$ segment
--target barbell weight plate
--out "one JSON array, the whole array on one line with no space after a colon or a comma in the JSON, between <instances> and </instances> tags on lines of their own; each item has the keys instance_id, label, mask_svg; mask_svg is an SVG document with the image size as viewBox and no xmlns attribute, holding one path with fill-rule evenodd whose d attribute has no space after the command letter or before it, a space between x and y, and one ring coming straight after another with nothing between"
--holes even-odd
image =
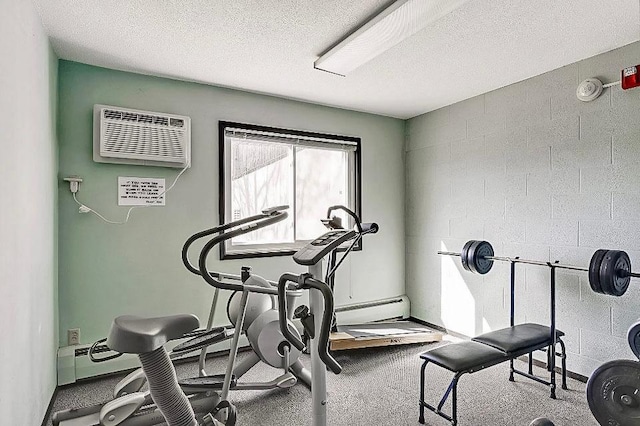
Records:
<instances>
[{"instance_id":1,"label":"barbell weight plate","mask_svg":"<svg viewBox=\"0 0 640 426\"><path fill-rule=\"evenodd\" d=\"M605 249L597 249L591 257L588 274L589 283L591 288L594 292L602 294L603 292L600 282L600 267L605 254L609 251Z\"/></svg>"},{"instance_id":2,"label":"barbell weight plate","mask_svg":"<svg viewBox=\"0 0 640 426\"><path fill-rule=\"evenodd\" d=\"M628 341L630 347L633 353L640 359L640 320L632 324L627 333Z\"/></svg>"},{"instance_id":3,"label":"barbell weight plate","mask_svg":"<svg viewBox=\"0 0 640 426\"><path fill-rule=\"evenodd\" d=\"M470 246L470 247L467 254L467 261L469 265L470 271L473 273L477 273L477 270L475 269L476 265L476 258L477 256L476 252L477 248L481 242L481 241L478 240L474 240Z\"/></svg>"},{"instance_id":4,"label":"barbell weight plate","mask_svg":"<svg viewBox=\"0 0 640 426\"><path fill-rule=\"evenodd\" d=\"M471 245L474 241L475 240L470 240L465 243L461 252L461 262L464 269L468 271L471 271L468 260L468 252Z\"/></svg>"},{"instance_id":5,"label":"barbell weight plate","mask_svg":"<svg viewBox=\"0 0 640 426\"><path fill-rule=\"evenodd\" d=\"M554 423L550 420L547 418L539 417L541 418L537 418L532 421L529 426L554 426Z\"/></svg>"},{"instance_id":6,"label":"barbell weight plate","mask_svg":"<svg viewBox=\"0 0 640 426\"><path fill-rule=\"evenodd\" d=\"M630 276L628 275L631 271L631 266L630 259L626 252L615 250L608 250L605 255L600 266L599 278L602 291L606 294L618 297L624 295L628 288L630 281Z\"/></svg>"},{"instance_id":7,"label":"barbell weight plate","mask_svg":"<svg viewBox=\"0 0 640 426\"><path fill-rule=\"evenodd\" d=\"M486 257L494 256L494 251L490 243L486 241L478 241L473 254L474 255L473 262L473 269L479 274L487 274L491 269L493 265L493 259L487 259Z\"/></svg>"},{"instance_id":8,"label":"barbell weight plate","mask_svg":"<svg viewBox=\"0 0 640 426\"><path fill-rule=\"evenodd\" d=\"M640 362L627 360L616 360L605 363L595 370L587 382L587 398L590 410L600 425L607 426L613 425L622 426L640 426Z\"/></svg>"}]
</instances>

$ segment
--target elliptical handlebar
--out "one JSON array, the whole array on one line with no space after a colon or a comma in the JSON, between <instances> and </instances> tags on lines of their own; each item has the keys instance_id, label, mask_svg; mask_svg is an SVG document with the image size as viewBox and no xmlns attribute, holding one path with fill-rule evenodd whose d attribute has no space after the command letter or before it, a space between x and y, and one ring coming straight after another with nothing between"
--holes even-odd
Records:
<instances>
[{"instance_id":1,"label":"elliptical handlebar","mask_svg":"<svg viewBox=\"0 0 640 426\"><path fill-rule=\"evenodd\" d=\"M220 233L209 241L202 250L200 254L200 260L206 248L208 247L205 257L214 246L222 242L240 235L245 234L281 221L288 217L288 213L284 210L288 209L288 206L278 206L263 210L261 214L256 215L241 219L198 232L190 236L183 245L182 252L182 259L183 263L188 270L196 275L200 275L210 284L217 287L224 288L222 283L213 279L212 274L207 271L195 266L190 262L188 254L190 247L197 240L218 233ZM220 283L221 286L215 285ZM213 282L208 279L209 277Z\"/></svg>"},{"instance_id":2,"label":"elliptical handlebar","mask_svg":"<svg viewBox=\"0 0 640 426\"><path fill-rule=\"evenodd\" d=\"M327 284L314 278L308 274L296 275L287 273L282 275L278 282L279 322L281 332L288 341L299 350L304 350L305 346L303 342L288 329L287 322L286 312L287 314L286 287L288 282L297 282L296 289L315 289L320 291L324 300L324 308L322 319L320 332L318 344L318 353L321 360L333 373L338 374L342 371L342 367L331 355L328 350L329 344L329 337L331 329L334 307L333 293Z\"/></svg>"}]
</instances>

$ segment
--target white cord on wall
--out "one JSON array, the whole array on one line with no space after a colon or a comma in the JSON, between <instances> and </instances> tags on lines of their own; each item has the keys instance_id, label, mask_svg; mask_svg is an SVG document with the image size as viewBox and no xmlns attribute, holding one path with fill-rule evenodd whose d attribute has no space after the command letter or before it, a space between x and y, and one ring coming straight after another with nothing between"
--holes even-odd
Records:
<instances>
[{"instance_id":1,"label":"white cord on wall","mask_svg":"<svg viewBox=\"0 0 640 426\"><path fill-rule=\"evenodd\" d=\"M105 222L110 224L114 224L119 225L125 224L129 221L131 213L134 209L139 208L151 207L151 205L137 206L133 206L129 208L126 214L124 221L112 221L106 218L98 212L84 204L79 201L76 196L79 186L75 185L75 190L73 184L71 188L73 198L75 202L79 205L79 211L82 213L86 213L90 212L94 214ZM161 193L151 199L157 199L161 197L170 191L175 185L181 176L190 166L188 163L178 174L170 186Z\"/></svg>"}]
</instances>

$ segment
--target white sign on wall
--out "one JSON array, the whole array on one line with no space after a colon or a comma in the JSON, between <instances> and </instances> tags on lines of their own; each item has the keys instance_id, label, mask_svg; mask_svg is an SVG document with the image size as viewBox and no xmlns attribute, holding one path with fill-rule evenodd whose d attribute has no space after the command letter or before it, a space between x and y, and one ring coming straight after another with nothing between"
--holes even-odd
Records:
<instances>
[{"instance_id":1,"label":"white sign on wall","mask_svg":"<svg viewBox=\"0 0 640 426\"><path fill-rule=\"evenodd\" d=\"M118 206L164 206L165 204L165 179L163 178L150 178L128 177L118 177ZM164 194L160 197L157 197L161 194Z\"/></svg>"}]
</instances>

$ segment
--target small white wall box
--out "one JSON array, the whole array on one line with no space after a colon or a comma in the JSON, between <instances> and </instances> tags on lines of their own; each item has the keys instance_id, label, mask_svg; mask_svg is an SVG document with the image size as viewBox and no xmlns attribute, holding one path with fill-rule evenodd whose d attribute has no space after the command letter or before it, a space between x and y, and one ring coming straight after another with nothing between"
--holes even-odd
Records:
<instances>
[{"instance_id":1,"label":"small white wall box","mask_svg":"<svg viewBox=\"0 0 640 426\"><path fill-rule=\"evenodd\" d=\"M94 110L93 160L97 162L183 168L190 163L191 135L191 122L189 117L177 115L137 110L96 104Z\"/></svg>"}]
</instances>

